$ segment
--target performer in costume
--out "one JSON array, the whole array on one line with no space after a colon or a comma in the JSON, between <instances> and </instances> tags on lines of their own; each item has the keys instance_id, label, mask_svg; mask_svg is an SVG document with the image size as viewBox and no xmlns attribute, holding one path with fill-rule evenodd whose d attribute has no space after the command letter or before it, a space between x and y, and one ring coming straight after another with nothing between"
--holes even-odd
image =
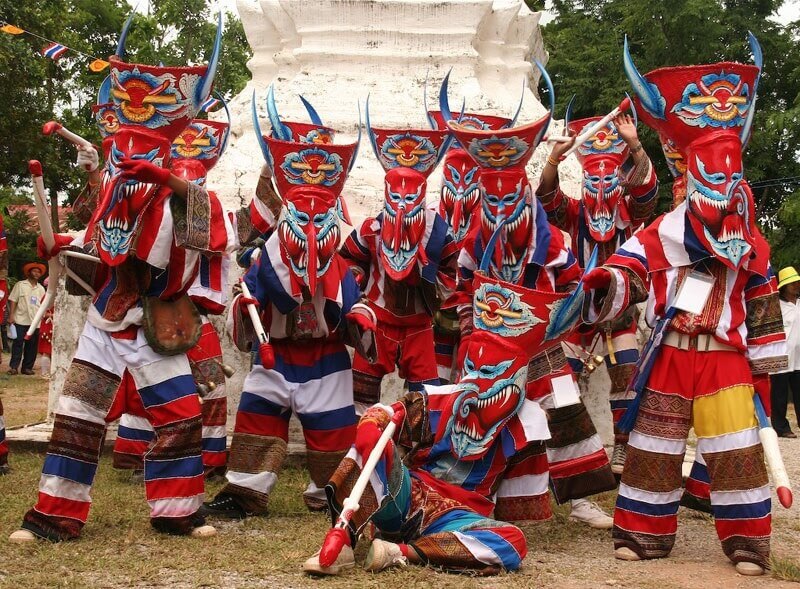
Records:
<instances>
[{"instance_id":1,"label":"performer in costume","mask_svg":"<svg viewBox=\"0 0 800 589\"><path fill-rule=\"evenodd\" d=\"M237 414L228 466L227 483L214 500L203 507L208 515L238 518L266 513L269 496L287 456L288 426L292 411L297 413L304 430L307 466L312 480L303 496L309 509L324 508L323 486L354 439L356 417L353 405L351 361L344 344L350 330L369 330L375 325L367 307L358 304L361 294L351 272L337 251L340 237L338 200L359 143L341 145L303 142L295 124L281 121L274 110L272 136L262 137L254 108L254 125L284 206L278 226L267 239L256 262L248 270L244 279L253 300L240 295L233 300L230 315L235 343L241 350L248 350L256 338L245 306L257 304L274 353L274 366L265 366L259 354L245 382Z\"/></svg>"},{"instance_id":2,"label":"performer in costume","mask_svg":"<svg viewBox=\"0 0 800 589\"><path fill-rule=\"evenodd\" d=\"M378 530L381 538L373 540L364 565L367 570L376 571L408 562L433 565L452 571L474 571L486 575L519 569L528 549L521 529L502 520L538 520L550 504L539 500L547 485L536 477L538 463L536 454L529 451L549 436L546 416L528 385L528 357L550 347L574 327L575 313L563 324L563 306L568 297L549 288L533 290L489 276L483 269L474 275L473 329L465 345L463 376L456 385L425 386L423 391L412 391L392 406L375 405L366 411L359 423L355 444L333 475L327 490L332 514L339 514L367 458L389 420L399 412L404 417L373 473L347 528L329 531L329 538L338 536L344 544L332 566L322 566L319 552L303 563L307 573L336 574L354 565L353 549L356 539L370 521Z\"/></svg>"},{"instance_id":3,"label":"performer in costume","mask_svg":"<svg viewBox=\"0 0 800 589\"><path fill-rule=\"evenodd\" d=\"M397 369L411 391L421 390L424 384L439 384L433 340L432 317L454 287L458 249L445 221L435 212L425 206L426 179L444 155L450 142L448 132L419 129L398 130L371 127L368 101L366 121L371 144L378 160L386 171L383 211L375 217L365 219L359 228L353 231L342 247L342 253L356 274L377 320L377 361L373 363L358 353L353 357L354 397L359 412L380 400L382 378Z\"/></svg>"},{"instance_id":4,"label":"performer in costume","mask_svg":"<svg viewBox=\"0 0 800 589\"><path fill-rule=\"evenodd\" d=\"M0 213L0 325L5 314L8 292L8 286L7 282L8 272L8 246L6 236L3 225L3 218ZM5 423L2 402L0 397L0 476L10 473L10 468L8 464L8 447L5 434ZM0 361L2 357L2 349L0 349Z\"/></svg>"},{"instance_id":5,"label":"performer in costume","mask_svg":"<svg viewBox=\"0 0 800 589\"><path fill-rule=\"evenodd\" d=\"M640 397L617 502L613 535L617 559L665 558L674 546L681 481L681 466L689 428L693 426L698 439L697 448L708 468L711 506L722 548L741 574L760 575L769 564L770 493L753 400L754 389L769 407L768 373L786 366L785 345L776 282L769 264L769 246L756 227L752 194L742 179L742 145L750 133L760 67L728 62L705 65L662 68L641 76L634 66L625 43L625 65L643 121L673 141L686 160L686 201L628 240L616 254L584 278L591 295L585 309L588 319L596 323L619 317L629 305L648 300L647 319L654 328L654 351L634 382ZM686 298L705 303L695 309L683 302ZM751 37L754 55L761 56L756 40Z\"/></svg>"},{"instance_id":6,"label":"performer in costume","mask_svg":"<svg viewBox=\"0 0 800 589\"><path fill-rule=\"evenodd\" d=\"M570 235L573 249L580 265L583 269L594 248L598 247L598 263L602 263L641 226L650 220L655 208L658 183L656 173L637 135L635 117L622 113L578 146L575 154L582 166L583 182L581 199L570 198L559 188L558 165L572 143L555 143L543 169L537 195L552 223ZM614 427L615 440L611 463L612 472L622 473L628 436L615 426L633 397L627 386L639 355L637 338L638 310L632 306L627 313L616 321L580 330L565 345L571 367L577 373L582 373L597 354L604 354L610 380L609 398ZM602 117L571 120L571 101L566 114L566 127L571 135L579 135Z\"/></svg>"},{"instance_id":7,"label":"performer in costume","mask_svg":"<svg viewBox=\"0 0 800 589\"><path fill-rule=\"evenodd\" d=\"M456 138L481 169L480 180L481 197L480 210L470 232L466 238L459 258L458 309L463 318L460 327L462 341L459 351L463 360L471 328L471 305L473 275L482 257L489 255L488 275L525 287L549 291L563 291L574 287L580 277L580 269L561 231L550 224L540 203L535 199L524 167L545 132L550 114L539 122L522 127L492 131L453 127ZM528 394L533 398L545 398L552 439L536 448L541 466L537 470L541 490L540 501L543 519L550 516L550 506L546 490L549 476L553 493L558 503L571 502L571 518L594 527L608 529L612 524L612 519L586 497L616 487L602 443L583 403L555 408L550 397L556 382L575 389L574 378L560 346L556 345L536 356L528 355Z\"/></svg>"},{"instance_id":8,"label":"performer in costume","mask_svg":"<svg viewBox=\"0 0 800 589\"><path fill-rule=\"evenodd\" d=\"M51 257L70 244L81 245L100 259L93 302L59 400L50 446L44 462L37 503L24 517L22 529L12 534L11 541L25 542L40 538L58 541L78 537L89 513L91 489L107 424L125 411L125 397L118 392L122 378L129 378L156 432L156 439L145 457L145 487L153 527L160 532L204 537L216 532L196 514L203 500L200 405L185 352L199 333L199 319L185 294L195 278L201 254L223 255L232 243L233 232L218 201L199 186L177 178L168 171L171 141L181 132L209 96L219 56L222 27L220 15L214 49L208 66L176 68L126 63L124 49L130 18L126 24L116 54L110 58L114 109L120 127L111 140L101 186L99 204L84 234L74 241L68 236L57 236L55 248L44 252Z\"/></svg>"},{"instance_id":9,"label":"performer in costume","mask_svg":"<svg viewBox=\"0 0 800 589\"><path fill-rule=\"evenodd\" d=\"M225 384L225 367L222 361L222 350L219 336L207 315L220 315L224 312L227 300L227 280L231 257L202 255L196 278L187 293L200 313L202 324L200 337L196 345L186 352L202 403L202 456L206 477L224 473L226 459L226 437L227 403ZM173 142L170 167L174 174L185 181L205 186L207 175L224 152L229 130L229 122L194 119ZM155 435L145 413L124 413L121 418L114 449L114 467L141 470L143 457Z\"/></svg>"},{"instance_id":10,"label":"performer in costume","mask_svg":"<svg viewBox=\"0 0 800 589\"><path fill-rule=\"evenodd\" d=\"M452 237L457 249L461 249L473 221L480 201L480 168L457 141L452 141L443 161L441 194L437 209L439 216L447 222L448 232ZM453 383L453 374L456 364L460 334L455 295L443 301L433 318L433 332L438 375L441 384ZM513 127L522 104L522 99L513 119L479 113L459 113L457 120L463 126L478 129L500 129ZM433 111L426 108L430 125L435 130L446 130L447 117L452 116L448 101L449 72L442 83L439 95L441 110Z\"/></svg>"}]
</instances>

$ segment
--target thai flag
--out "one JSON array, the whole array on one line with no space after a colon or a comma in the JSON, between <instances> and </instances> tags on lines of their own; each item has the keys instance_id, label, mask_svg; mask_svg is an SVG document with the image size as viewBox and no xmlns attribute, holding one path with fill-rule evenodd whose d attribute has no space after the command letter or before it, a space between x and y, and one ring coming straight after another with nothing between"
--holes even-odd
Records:
<instances>
[{"instance_id":1,"label":"thai flag","mask_svg":"<svg viewBox=\"0 0 800 589\"><path fill-rule=\"evenodd\" d=\"M221 101L213 97L209 97L201 106L200 110L204 112L210 112L217 108L221 103Z\"/></svg>"},{"instance_id":2,"label":"thai flag","mask_svg":"<svg viewBox=\"0 0 800 589\"><path fill-rule=\"evenodd\" d=\"M68 47L58 43L53 42L43 48L41 52L43 56L50 58L56 61L61 57L68 51Z\"/></svg>"}]
</instances>

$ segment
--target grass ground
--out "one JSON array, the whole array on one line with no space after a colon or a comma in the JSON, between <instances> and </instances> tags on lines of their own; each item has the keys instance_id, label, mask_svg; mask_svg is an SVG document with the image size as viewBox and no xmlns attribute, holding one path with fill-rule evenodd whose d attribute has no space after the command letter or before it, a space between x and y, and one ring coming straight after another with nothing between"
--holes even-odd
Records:
<instances>
[{"instance_id":1,"label":"grass ground","mask_svg":"<svg viewBox=\"0 0 800 589\"><path fill-rule=\"evenodd\" d=\"M47 415L48 389L49 381L37 375L27 376L20 375L10 376L6 374L8 354L4 354L3 362L0 366L0 398L3 404L7 428L15 427L44 421Z\"/></svg>"},{"instance_id":2,"label":"grass ground","mask_svg":"<svg viewBox=\"0 0 800 589\"><path fill-rule=\"evenodd\" d=\"M11 451L12 475L0 478L0 588L43 587L152 587L178 589L193 587L243 587L347 589L358 587L385 589L427 587L462 589L506 587L556 587L560 589L585 589L603 587L655 589L792 588L800 578L800 517L797 510L774 509L773 575L756 579L739 577L721 553L711 517L682 510L676 547L669 559L628 564L613 559L609 532L593 530L569 520L567 506L554 506L555 517L547 522L522 525L528 540L529 552L521 572L487 579L441 573L430 568L410 567L372 575L358 568L336 578L310 578L300 571L302 561L318 549L329 524L323 515L307 513L300 498L308 480L302 468L287 468L281 475L271 500L271 516L238 522L217 522L218 536L204 540L170 537L155 533L149 526L142 485L132 484L127 473L112 470L109 457L103 457L96 480L92 513L80 540L56 545L41 542L30 546L6 545L5 538L17 528L25 511L34 503L43 455ZM8 421L16 426L43 418L46 405L46 382L36 377L0 377ZM781 440L791 477L800 480L800 440ZM596 498L607 511L613 507L614 492ZM363 559L368 545L362 540L356 550L357 561ZM211 484L206 491L213 497L221 485Z\"/></svg>"}]
</instances>

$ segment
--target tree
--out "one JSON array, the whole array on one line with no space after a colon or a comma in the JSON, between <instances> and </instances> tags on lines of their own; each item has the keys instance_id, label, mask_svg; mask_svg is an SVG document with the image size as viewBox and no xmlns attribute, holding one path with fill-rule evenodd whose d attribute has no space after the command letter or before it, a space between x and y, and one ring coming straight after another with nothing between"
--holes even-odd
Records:
<instances>
[{"instance_id":1,"label":"tree","mask_svg":"<svg viewBox=\"0 0 800 589\"><path fill-rule=\"evenodd\" d=\"M769 179L799 177L800 169L796 153L800 138L800 52L797 48L798 29L794 26L782 26L772 19L782 4L780 0L553 0L556 19L544 26L543 37L550 56L548 67L556 89L558 109L561 113L572 94L576 95L575 118L598 115L609 111L630 88L622 67L623 40L627 34L635 63L642 73L661 66L725 61L752 62L746 32L753 31L762 46L765 60L753 135L745 155L746 174L754 189L761 224L777 251L785 238L797 247L792 256L800 253L800 202L796 214L783 206L799 198L791 184L769 182ZM646 128L641 132L643 145L659 169L661 210L668 208L671 180L665 165L659 165L660 147L655 133ZM774 254L781 261L786 251Z\"/></svg>"}]
</instances>

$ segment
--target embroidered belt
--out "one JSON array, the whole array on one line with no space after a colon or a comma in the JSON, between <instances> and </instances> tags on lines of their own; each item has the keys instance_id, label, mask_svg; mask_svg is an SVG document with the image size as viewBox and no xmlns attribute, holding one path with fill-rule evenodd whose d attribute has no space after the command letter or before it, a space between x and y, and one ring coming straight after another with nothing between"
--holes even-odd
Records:
<instances>
[{"instance_id":1,"label":"embroidered belt","mask_svg":"<svg viewBox=\"0 0 800 589\"><path fill-rule=\"evenodd\" d=\"M719 351L738 351L735 347L721 342L716 339L710 334L700 334L692 336L671 330L665 337L663 341L664 345L684 350L694 350L702 352Z\"/></svg>"}]
</instances>

